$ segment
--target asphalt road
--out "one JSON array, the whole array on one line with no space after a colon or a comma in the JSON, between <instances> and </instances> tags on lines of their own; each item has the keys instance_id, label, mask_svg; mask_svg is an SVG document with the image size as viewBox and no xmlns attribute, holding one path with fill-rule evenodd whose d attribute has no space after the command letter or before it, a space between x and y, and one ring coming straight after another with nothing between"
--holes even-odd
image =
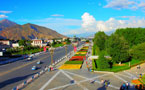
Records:
<instances>
[{"instance_id":1,"label":"asphalt road","mask_svg":"<svg viewBox=\"0 0 145 90\"><path fill-rule=\"evenodd\" d=\"M9 64L1 65L0 68L0 90L10 90L14 87L26 80L33 75L39 72L43 69L44 69L45 66L49 66L51 64L51 60L50 53L48 52L44 52L46 53L43 53L39 55L34 57L32 61L27 61L27 59L23 60L20 60ZM65 56L66 52L65 54L65 48L63 47L61 48L59 48L55 49L53 57L53 60L56 61L60 59L64 56ZM73 50L73 49L72 45L69 45L67 50L67 54L68 53ZM34 66L34 65L38 67L38 69L34 71L31 70L32 66ZM39 65L36 64L37 61L41 61L43 63ZM80 43L79 46L83 44L81 43Z\"/></svg>"}]
</instances>

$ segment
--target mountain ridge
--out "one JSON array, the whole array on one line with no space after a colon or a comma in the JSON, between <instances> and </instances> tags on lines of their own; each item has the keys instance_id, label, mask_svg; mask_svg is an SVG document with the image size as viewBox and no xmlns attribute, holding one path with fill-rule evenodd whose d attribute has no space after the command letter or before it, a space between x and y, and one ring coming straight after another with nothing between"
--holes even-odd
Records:
<instances>
[{"instance_id":1,"label":"mountain ridge","mask_svg":"<svg viewBox=\"0 0 145 90\"><path fill-rule=\"evenodd\" d=\"M41 26L29 23L26 24L22 25L17 24L10 27L4 28L4 29L0 31L0 36L7 39L14 40L26 39L28 40L36 38L36 37L40 39L48 39L59 38L63 38L67 36L62 35L55 31L51 29Z\"/></svg>"}]
</instances>

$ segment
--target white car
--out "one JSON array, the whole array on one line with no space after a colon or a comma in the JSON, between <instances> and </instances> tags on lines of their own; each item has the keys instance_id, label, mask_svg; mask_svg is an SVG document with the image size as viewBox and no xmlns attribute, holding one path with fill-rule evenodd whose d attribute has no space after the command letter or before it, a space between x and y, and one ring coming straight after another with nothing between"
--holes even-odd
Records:
<instances>
[{"instance_id":1,"label":"white car","mask_svg":"<svg viewBox=\"0 0 145 90\"><path fill-rule=\"evenodd\" d=\"M36 70L37 68L38 67L34 66L33 65L32 70Z\"/></svg>"},{"instance_id":2,"label":"white car","mask_svg":"<svg viewBox=\"0 0 145 90\"><path fill-rule=\"evenodd\" d=\"M41 64L41 61L38 61L37 64Z\"/></svg>"},{"instance_id":3,"label":"white car","mask_svg":"<svg viewBox=\"0 0 145 90\"><path fill-rule=\"evenodd\" d=\"M28 57L28 60L32 60L32 57Z\"/></svg>"}]
</instances>

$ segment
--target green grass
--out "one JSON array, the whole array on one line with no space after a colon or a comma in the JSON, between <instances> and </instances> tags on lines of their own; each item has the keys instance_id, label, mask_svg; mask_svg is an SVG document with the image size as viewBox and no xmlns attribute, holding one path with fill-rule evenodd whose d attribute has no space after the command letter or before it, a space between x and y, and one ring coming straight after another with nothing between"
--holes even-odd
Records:
<instances>
[{"instance_id":1,"label":"green grass","mask_svg":"<svg viewBox=\"0 0 145 90\"><path fill-rule=\"evenodd\" d=\"M101 71L106 71L113 72L117 72L129 69L131 68L127 65L121 66L114 66L111 68L106 69L102 69L96 68L95 64L97 64L97 60L94 61L96 62L92 62L92 63L94 70Z\"/></svg>"},{"instance_id":2,"label":"green grass","mask_svg":"<svg viewBox=\"0 0 145 90\"><path fill-rule=\"evenodd\" d=\"M83 64L83 61L66 61L65 64Z\"/></svg>"},{"instance_id":3,"label":"green grass","mask_svg":"<svg viewBox=\"0 0 145 90\"><path fill-rule=\"evenodd\" d=\"M92 68L93 70L97 70L95 60L93 58L92 63Z\"/></svg>"},{"instance_id":4,"label":"green grass","mask_svg":"<svg viewBox=\"0 0 145 90\"><path fill-rule=\"evenodd\" d=\"M57 47L64 46L62 43L61 44L57 44L53 45L53 47Z\"/></svg>"},{"instance_id":5,"label":"green grass","mask_svg":"<svg viewBox=\"0 0 145 90\"><path fill-rule=\"evenodd\" d=\"M144 74L141 79L142 80L139 79L140 82L145 85L145 74Z\"/></svg>"}]
</instances>

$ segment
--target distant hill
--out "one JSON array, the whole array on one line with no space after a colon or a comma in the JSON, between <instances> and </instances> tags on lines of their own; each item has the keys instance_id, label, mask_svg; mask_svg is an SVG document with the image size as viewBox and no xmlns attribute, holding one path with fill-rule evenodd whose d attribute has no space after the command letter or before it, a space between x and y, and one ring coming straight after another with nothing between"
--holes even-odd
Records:
<instances>
[{"instance_id":1,"label":"distant hill","mask_svg":"<svg viewBox=\"0 0 145 90\"><path fill-rule=\"evenodd\" d=\"M40 39L47 39L60 38L67 37L60 34L55 31L48 28L47 28L33 24L27 23L29 24L19 25L17 24L11 27L8 27L4 29L1 31L0 32L0 37L7 38L5 39L15 40L26 39L28 40L36 38L36 37Z\"/></svg>"},{"instance_id":2,"label":"distant hill","mask_svg":"<svg viewBox=\"0 0 145 90\"><path fill-rule=\"evenodd\" d=\"M0 31L6 28L11 27L17 25L16 23L11 21L7 19L4 19L0 21Z\"/></svg>"}]
</instances>

